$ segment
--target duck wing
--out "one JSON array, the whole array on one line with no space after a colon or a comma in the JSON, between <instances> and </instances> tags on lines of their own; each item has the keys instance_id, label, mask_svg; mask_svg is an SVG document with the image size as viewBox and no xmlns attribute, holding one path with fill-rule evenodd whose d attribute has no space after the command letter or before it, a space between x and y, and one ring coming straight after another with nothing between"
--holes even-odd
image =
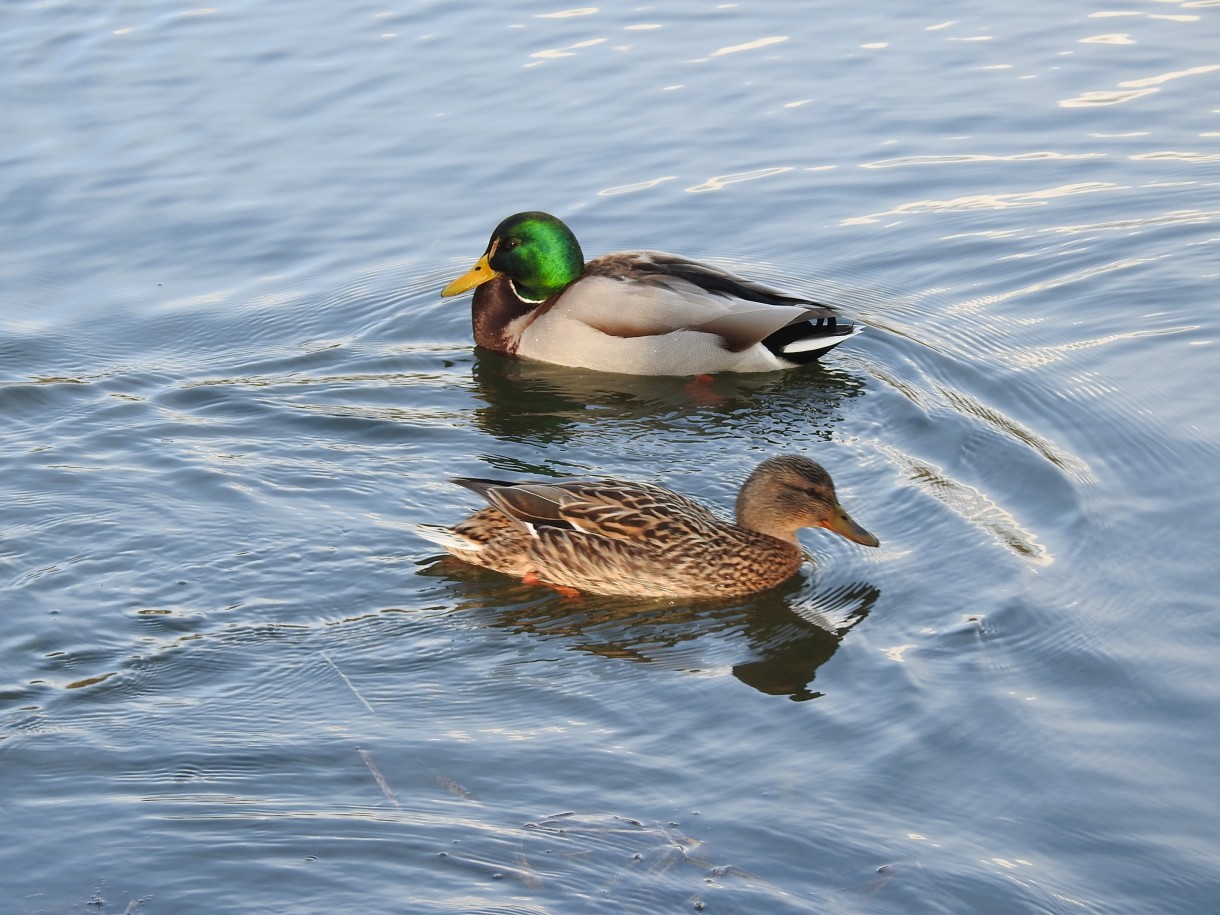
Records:
<instances>
[{"instance_id":1,"label":"duck wing","mask_svg":"<svg viewBox=\"0 0 1220 915\"><path fill-rule=\"evenodd\" d=\"M677 255L658 251L629 251L605 255L586 263L584 275L603 276L645 283L664 283L678 278L706 293L772 305L797 305L824 309L824 317L838 313L831 306L815 302L811 298L794 295L757 282L745 279L722 269Z\"/></svg>"},{"instance_id":2,"label":"duck wing","mask_svg":"<svg viewBox=\"0 0 1220 915\"><path fill-rule=\"evenodd\" d=\"M834 334L846 333L850 323L835 328L838 312L833 307L747 280L711 266L663 252L641 251L606 255L587 263L584 276L564 293L559 304L564 314L610 335L622 337L648 336L686 330L721 336L725 350L741 352L794 324L835 329Z\"/></svg>"},{"instance_id":3,"label":"duck wing","mask_svg":"<svg viewBox=\"0 0 1220 915\"><path fill-rule=\"evenodd\" d=\"M659 486L613 480L509 483L475 478L455 478L453 482L478 492L494 507L533 533L540 529L572 531L617 541L632 542L650 541L660 534L674 529L675 525L703 530L724 524L719 518L699 503Z\"/></svg>"}]
</instances>

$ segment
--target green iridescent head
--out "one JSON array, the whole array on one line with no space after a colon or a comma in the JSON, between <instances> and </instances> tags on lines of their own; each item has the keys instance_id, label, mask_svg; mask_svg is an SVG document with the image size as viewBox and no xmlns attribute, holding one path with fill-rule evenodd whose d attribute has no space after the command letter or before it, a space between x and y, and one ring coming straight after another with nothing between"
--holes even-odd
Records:
<instances>
[{"instance_id":1,"label":"green iridescent head","mask_svg":"<svg viewBox=\"0 0 1220 915\"><path fill-rule=\"evenodd\" d=\"M541 301L560 292L581 276L584 265L583 253L574 235L561 220L546 213L533 211L513 215L502 221L492 234L488 247L483 257L468 273L449 284L442 292L443 296L457 295L501 275L509 277L518 296L533 301Z\"/></svg>"}]
</instances>

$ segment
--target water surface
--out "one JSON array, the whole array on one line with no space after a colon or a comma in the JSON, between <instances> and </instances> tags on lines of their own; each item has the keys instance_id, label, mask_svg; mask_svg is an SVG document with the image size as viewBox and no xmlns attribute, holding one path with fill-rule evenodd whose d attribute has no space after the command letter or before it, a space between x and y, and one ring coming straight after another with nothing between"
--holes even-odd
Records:
<instances>
[{"instance_id":1,"label":"water surface","mask_svg":"<svg viewBox=\"0 0 1220 915\"><path fill-rule=\"evenodd\" d=\"M1215 742L1217 393L1215 290L1220 199L1216 3L1159 2L1121 9L1041 3L1013 8L827 5L795 22L779 3L699 4L681 10L368 4L228 7L31 5L7 13L0 331L0 670L0 896L15 913L110 912L1209 912L1220 891ZM717 379L697 397L683 380L618 377L512 362L471 350L467 305L436 294L475 259L503 215L544 208L571 222L589 255L632 246L674 250L834 299L870 328L808 371ZM752 466L781 450L808 454L829 467L851 512L884 542L876 551L808 531L809 567L774 591L733 604L571 599L460 565L411 535L412 524L453 522L477 506L448 476L604 474L659 481L726 509Z\"/></svg>"}]
</instances>

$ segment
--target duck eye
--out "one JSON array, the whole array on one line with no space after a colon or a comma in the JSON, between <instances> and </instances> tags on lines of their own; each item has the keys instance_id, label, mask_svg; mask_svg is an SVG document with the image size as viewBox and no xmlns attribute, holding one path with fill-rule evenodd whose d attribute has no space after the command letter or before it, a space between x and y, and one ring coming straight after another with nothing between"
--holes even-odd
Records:
<instances>
[{"instance_id":1,"label":"duck eye","mask_svg":"<svg viewBox=\"0 0 1220 915\"><path fill-rule=\"evenodd\" d=\"M505 245L506 249L510 250L514 249L520 245L520 240L516 238L510 238L506 240Z\"/></svg>"}]
</instances>

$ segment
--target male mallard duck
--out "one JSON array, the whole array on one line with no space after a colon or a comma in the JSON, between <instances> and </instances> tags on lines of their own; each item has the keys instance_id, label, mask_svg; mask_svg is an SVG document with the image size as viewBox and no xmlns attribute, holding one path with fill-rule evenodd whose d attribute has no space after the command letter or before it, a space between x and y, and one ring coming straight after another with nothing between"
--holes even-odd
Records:
<instances>
[{"instance_id":1,"label":"male mallard duck","mask_svg":"<svg viewBox=\"0 0 1220 915\"><path fill-rule=\"evenodd\" d=\"M835 309L675 255L649 251L610 253L586 263L576 237L560 219L542 212L524 212L503 220L493 233L485 254L469 272L449 284L440 295L453 296L476 287L471 310L475 343L495 352L569 366L637 375L691 375L721 372L762 372L794 367L812 361L862 328L839 318Z\"/></svg>"},{"instance_id":2,"label":"male mallard duck","mask_svg":"<svg viewBox=\"0 0 1220 915\"><path fill-rule=\"evenodd\" d=\"M732 597L771 588L798 571L803 555L795 533L801 527L824 527L865 546L878 546L878 539L851 519L838 502L830 475L816 462L797 455L781 455L762 462L745 481L736 501L736 524L725 521L695 501L657 485L609 480L587 480L512 482L467 478L453 480L483 496L491 505L451 528L423 526L418 533L465 561L535 583L596 593L641 596Z\"/></svg>"}]
</instances>

